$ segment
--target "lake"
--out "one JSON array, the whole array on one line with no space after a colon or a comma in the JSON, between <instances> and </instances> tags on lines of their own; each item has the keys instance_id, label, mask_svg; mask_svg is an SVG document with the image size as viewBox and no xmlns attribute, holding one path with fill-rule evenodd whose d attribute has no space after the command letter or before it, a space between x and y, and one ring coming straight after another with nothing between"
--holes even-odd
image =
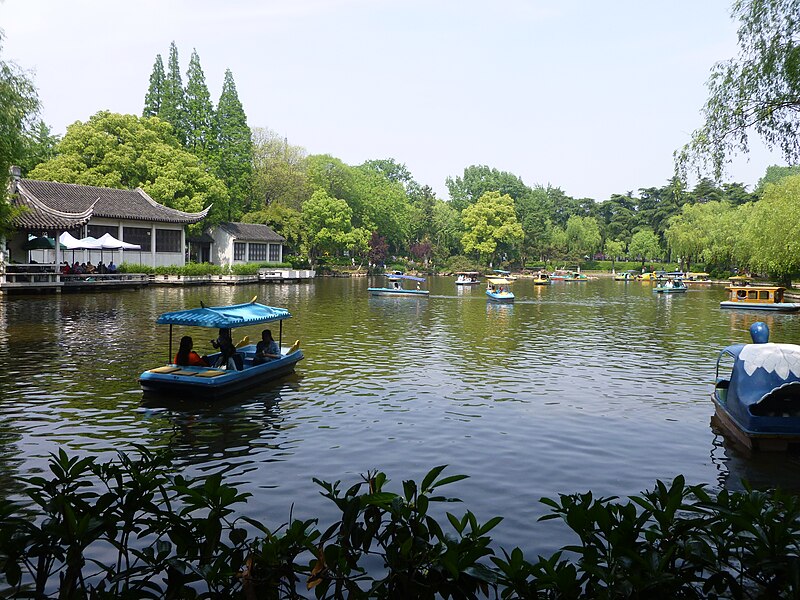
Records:
<instances>
[{"instance_id":1,"label":"lake","mask_svg":"<svg viewBox=\"0 0 800 600\"><path fill-rule=\"evenodd\" d=\"M108 458L137 444L174 451L176 468L192 475L220 472L253 496L242 511L273 526L287 521L292 507L296 518L320 517L324 528L335 514L311 478L354 483L371 468L386 472L397 492L403 479L421 479L432 466L448 464L445 474L468 474L470 478L441 490L464 501L446 508L458 514L471 509L482 521L498 514L506 519L493 533L497 548L519 546L527 553L551 551L574 540L558 522L536 523L545 512L540 497L591 490L598 495L631 495L683 473L689 482L739 489L743 476L757 485L799 488L796 475L800 462L792 455L746 457L710 428L712 390L717 352L729 343L749 341L748 327L757 320L768 321L772 341L797 342L800 338L800 316L718 309L725 292L720 286L693 287L684 295L653 294L651 284L615 282L609 278L539 287L522 278L513 285L518 300L512 305L487 304L483 286L457 288L452 277L429 278L429 299L368 297L368 285L383 285L383 278L319 278L310 283L152 289L43 296L7 296L0 298L0 481L3 494L15 493L10 477L41 472L56 449ZM306 357L294 375L215 405L164 400L144 401L136 380L140 372L167 361L169 328L155 325L158 314L176 309L244 302L257 295L261 303L289 308L294 318L284 321L283 346L300 339ZM176 328L176 336L191 334L200 353L210 352L215 330ZM236 340L246 333L255 340L263 326L233 331Z\"/></svg>"}]
</instances>

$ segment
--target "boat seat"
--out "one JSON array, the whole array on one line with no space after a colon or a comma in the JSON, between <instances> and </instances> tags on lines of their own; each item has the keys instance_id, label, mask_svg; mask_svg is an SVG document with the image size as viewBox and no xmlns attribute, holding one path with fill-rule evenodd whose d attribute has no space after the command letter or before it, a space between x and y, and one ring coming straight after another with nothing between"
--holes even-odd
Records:
<instances>
[{"instance_id":1,"label":"boat seat","mask_svg":"<svg viewBox=\"0 0 800 600\"><path fill-rule=\"evenodd\" d=\"M172 373L176 371L180 370L180 367L172 365L166 365L158 368L150 369L149 372L154 373Z\"/></svg>"},{"instance_id":2,"label":"boat seat","mask_svg":"<svg viewBox=\"0 0 800 600\"><path fill-rule=\"evenodd\" d=\"M208 370L206 371L198 372L196 376L198 377L209 378L215 377L226 374L226 371L216 370Z\"/></svg>"},{"instance_id":3,"label":"boat seat","mask_svg":"<svg viewBox=\"0 0 800 600\"><path fill-rule=\"evenodd\" d=\"M194 376L198 374L198 372L197 371L187 370L179 370L181 369L174 371L170 372L170 374L184 376Z\"/></svg>"}]
</instances>

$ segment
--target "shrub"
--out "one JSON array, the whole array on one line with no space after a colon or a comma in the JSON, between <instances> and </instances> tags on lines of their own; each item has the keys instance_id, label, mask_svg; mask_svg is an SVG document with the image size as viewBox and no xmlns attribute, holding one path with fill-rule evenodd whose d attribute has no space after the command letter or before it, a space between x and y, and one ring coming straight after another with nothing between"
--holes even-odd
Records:
<instances>
[{"instance_id":1,"label":"shrub","mask_svg":"<svg viewBox=\"0 0 800 600\"><path fill-rule=\"evenodd\" d=\"M290 521L274 530L248 517L233 517L235 509L250 496L223 482L220 474L192 478L170 473L171 457L137 446L138 460L119 452L118 460L102 464L91 458L70 457L62 450L50 457L51 479L37 476L21 479L30 507L0 497L0 596L7 598L301 598L300 589L311 590L317 598L646 598L790 598L800 594L800 498L783 493L754 491L709 493L704 486L688 486L682 476L626 500L583 493L540 499L551 511L539 520L561 519L578 539L552 555L527 560L520 548L495 550L488 533L502 520L497 516L481 524L470 510L434 517L430 509L435 502L448 506L458 499L441 495L440 488L466 478L462 475L444 476L444 465L431 469L420 481L406 480L393 492L386 474L373 470L348 487L315 479L325 497L336 506L339 517L322 529L316 519Z\"/></svg>"}]
</instances>

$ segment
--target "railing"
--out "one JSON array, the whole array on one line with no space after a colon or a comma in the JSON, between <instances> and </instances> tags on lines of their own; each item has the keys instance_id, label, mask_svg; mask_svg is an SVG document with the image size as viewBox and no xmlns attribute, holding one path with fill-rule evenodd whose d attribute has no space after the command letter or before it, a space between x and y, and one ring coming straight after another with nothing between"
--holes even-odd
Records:
<instances>
[{"instance_id":1,"label":"railing","mask_svg":"<svg viewBox=\"0 0 800 600\"><path fill-rule=\"evenodd\" d=\"M77 274L61 274L56 265L31 263L29 264L9 264L0 269L0 288L50 288L92 286L123 286L148 284L149 280L147 275L139 273Z\"/></svg>"}]
</instances>

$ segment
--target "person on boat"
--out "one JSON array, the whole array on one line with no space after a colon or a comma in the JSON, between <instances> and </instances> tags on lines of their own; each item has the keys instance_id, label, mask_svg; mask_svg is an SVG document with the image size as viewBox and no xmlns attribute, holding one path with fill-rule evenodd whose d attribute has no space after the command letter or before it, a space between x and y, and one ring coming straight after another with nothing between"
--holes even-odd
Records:
<instances>
[{"instance_id":1,"label":"person on boat","mask_svg":"<svg viewBox=\"0 0 800 600\"><path fill-rule=\"evenodd\" d=\"M272 336L271 331L272 330L266 329L262 331L262 340L257 345L255 355L253 362L254 365L262 364L269 361L279 359L281 356L280 349L277 343Z\"/></svg>"},{"instance_id":2,"label":"person on boat","mask_svg":"<svg viewBox=\"0 0 800 600\"><path fill-rule=\"evenodd\" d=\"M112 274L117 272L117 267L112 259L110 263L107 266L107 272Z\"/></svg>"},{"instance_id":3,"label":"person on boat","mask_svg":"<svg viewBox=\"0 0 800 600\"><path fill-rule=\"evenodd\" d=\"M180 342L179 349L174 359L174 364L181 366L201 366L208 367L209 364L205 357L202 357L192 350L193 346L193 340L191 336L183 336Z\"/></svg>"},{"instance_id":4,"label":"person on boat","mask_svg":"<svg viewBox=\"0 0 800 600\"><path fill-rule=\"evenodd\" d=\"M232 341L231 330L227 328L220 328L217 340L212 340L212 347L220 349L220 354L214 366L219 367L225 366L228 370L241 370L243 366L243 361L236 351L236 349Z\"/></svg>"}]
</instances>

